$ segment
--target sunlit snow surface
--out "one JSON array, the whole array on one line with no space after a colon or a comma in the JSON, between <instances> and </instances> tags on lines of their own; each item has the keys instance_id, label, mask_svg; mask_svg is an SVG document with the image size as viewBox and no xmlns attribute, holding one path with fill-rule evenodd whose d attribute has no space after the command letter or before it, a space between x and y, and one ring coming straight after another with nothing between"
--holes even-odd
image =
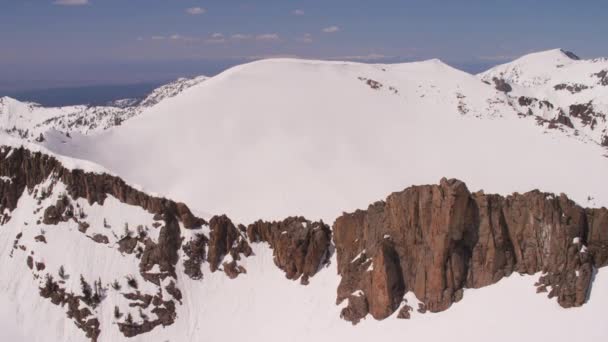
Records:
<instances>
[{"instance_id":1,"label":"sunlit snow surface","mask_svg":"<svg viewBox=\"0 0 608 342\"><path fill-rule=\"evenodd\" d=\"M365 207L370 203L413 184L437 183L441 177L461 178L472 189L505 194L538 188L545 191L566 193L583 206L591 196L598 205L608 205L607 189L597 185L604 184L608 170L607 151L596 144L575 139L564 132L539 128L533 118L522 118L507 104L505 95L473 76L454 69L437 60L395 65L380 65L292 60L269 60L235 67L153 107L120 127L95 136L77 136L63 144L48 140L47 146L56 152L94 161L131 182L189 204L197 210L213 214L225 213L239 222L248 223L260 218L280 219L292 215L303 215L311 219L321 218L330 223L343 212ZM384 86L373 89L359 78L376 80ZM459 112L459 107L467 109L466 115Z\"/></svg>"},{"instance_id":2,"label":"sunlit snow surface","mask_svg":"<svg viewBox=\"0 0 608 342\"><path fill-rule=\"evenodd\" d=\"M608 187L604 186L608 169L607 150L571 133L539 128L532 118L520 118L506 102L506 97L476 77L451 68L436 60L398 65L370 65L351 63L285 60L271 60L236 67L157 104L121 126L91 137L74 134L70 140L51 133L44 146L57 154L91 161L96 164L75 161L71 165L100 172L106 169L143 188L187 203L196 213L207 215L226 213L237 222L248 223L260 218L278 220L290 215L303 215L310 219L321 218L330 223L343 212L358 209L413 184L437 183L441 177L456 177L466 182L470 189L504 194L535 189L565 193L584 206L608 206ZM608 307L608 270L598 270L589 303L580 308L564 310L543 294L536 294L534 284L538 277L513 275L495 285L477 290L466 290L463 300L441 314L421 314L414 312L411 320L400 320L393 316L381 322L368 318L355 327L338 317L342 307L335 305L337 278L334 259L330 267L315 275L307 287L285 279L283 273L273 264L271 252L264 244L253 245L256 256L243 260L247 273L234 280L205 268L203 281L189 280L178 265L178 283L184 295L183 305L177 305L177 323L127 341L368 341L372 340L479 341L549 340L554 341L608 341L605 312ZM2 334L22 336L24 341L85 341L84 335L65 316L64 310L37 296L37 287L25 265L11 265L3 258L0 270L11 270L3 276L0 291L0 326ZM104 328L100 341L125 340L115 327ZM80 235L65 236L65 245L79 252ZM96 267L107 270L113 258L95 258ZM383 85L375 90L366 82L371 79ZM0 142L18 145L18 141L0 138ZM415 307L415 299L409 294L409 304ZM12 248L12 235L6 244Z\"/></svg>"},{"instance_id":3,"label":"sunlit snow surface","mask_svg":"<svg viewBox=\"0 0 608 342\"><path fill-rule=\"evenodd\" d=\"M591 300L581 308L562 310L554 300L547 299L545 294L536 294L534 284L537 277L514 275L486 288L465 291L463 300L444 312L437 314L413 312L411 320L396 319L396 314L380 322L369 318L354 326L338 317L341 307L335 306L335 290L339 280L334 265L316 275L307 287L286 279L273 263L271 252L265 245L254 245L255 257L246 259L247 275L231 280L220 273L209 274L205 268L205 280L193 281L186 277L178 279L184 295L184 305L178 307L178 318L175 324L166 328L157 328L149 334L126 340L116 329L108 329L100 336L100 341L237 341L241 340L271 342L294 341L367 341L384 338L392 339L413 338L432 342L449 340L474 342L528 340L572 341L583 337L587 341L605 341L608 336L608 326L605 321L605 310L608 305L608 273L604 268L596 275ZM11 320L16 318L20 324L7 326L6 333L27 336L24 341L86 341L81 331L74 328L72 322L65 320L61 310L28 292L36 289L25 288L9 300L4 290L1 296L3 307L1 313ZM20 302L19 307L32 309L14 314L14 301Z\"/></svg>"}]
</instances>

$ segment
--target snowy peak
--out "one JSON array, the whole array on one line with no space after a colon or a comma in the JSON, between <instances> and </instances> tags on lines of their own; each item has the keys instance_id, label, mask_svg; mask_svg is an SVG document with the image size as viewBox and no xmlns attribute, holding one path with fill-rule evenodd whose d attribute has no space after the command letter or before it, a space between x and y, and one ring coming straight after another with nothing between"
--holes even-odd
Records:
<instances>
[{"instance_id":1,"label":"snowy peak","mask_svg":"<svg viewBox=\"0 0 608 342\"><path fill-rule=\"evenodd\" d=\"M477 76L486 83L501 85L502 90L506 93L514 107L522 116L529 116L536 117L539 124L565 130L571 130L574 136L581 137L586 137L599 144L608 146L608 60L602 59L584 60L570 52L559 49L555 49L524 56L512 62L497 66Z\"/></svg>"},{"instance_id":2,"label":"snowy peak","mask_svg":"<svg viewBox=\"0 0 608 342\"><path fill-rule=\"evenodd\" d=\"M187 89L206 80L205 75L193 78L182 78L153 90L149 95L142 99L126 99L115 101L107 106L94 106L82 105L59 107L44 107L38 104L19 101L9 97L0 97L0 130L14 136L29 140L39 139L49 130L56 130L65 134L76 132L83 134L89 134L102 131L120 125L124 122L140 114L145 110L158 104L166 99L176 96Z\"/></svg>"}]
</instances>

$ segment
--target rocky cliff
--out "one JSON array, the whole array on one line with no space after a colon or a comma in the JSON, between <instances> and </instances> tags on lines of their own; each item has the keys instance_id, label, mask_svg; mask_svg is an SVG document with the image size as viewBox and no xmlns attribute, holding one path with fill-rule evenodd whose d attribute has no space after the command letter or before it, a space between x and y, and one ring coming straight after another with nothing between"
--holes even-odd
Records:
<instances>
[{"instance_id":1,"label":"rocky cliff","mask_svg":"<svg viewBox=\"0 0 608 342\"><path fill-rule=\"evenodd\" d=\"M543 272L538 284L538 292L549 291L549 297L556 297L562 307L580 306L586 302L594 270L608 263L608 209L584 209L563 195L556 196L536 191L508 196L488 195L481 192L471 193L462 181L442 179L439 185L415 186L389 196L386 201L374 203L365 211L361 210L339 217L334 224L334 240L336 247L339 273L342 277L338 290L337 303L348 300L348 306L341 312L344 318L356 323L369 313L376 319L386 318L400 307L405 292L412 291L422 303L419 311L441 312L463 298L463 288L477 288L490 285L514 272L530 274ZM402 310L403 317L411 309L406 304Z\"/></svg>"}]
</instances>

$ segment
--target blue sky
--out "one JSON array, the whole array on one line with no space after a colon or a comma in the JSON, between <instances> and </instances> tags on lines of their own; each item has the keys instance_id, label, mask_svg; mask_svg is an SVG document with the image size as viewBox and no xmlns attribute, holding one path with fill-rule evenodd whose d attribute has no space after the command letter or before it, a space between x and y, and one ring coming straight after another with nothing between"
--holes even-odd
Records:
<instances>
[{"instance_id":1,"label":"blue sky","mask_svg":"<svg viewBox=\"0 0 608 342\"><path fill-rule=\"evenodd\" d=\"M506 61L528 52L559 47L571 50L583 57L608 56L608 43L606 45L608 1L522 0L503 1L491 0L375 0L276 0L254 1L225 0L221 1L178 0L0 0L0 73L4 75L2 82L15 84L41 81L59 84L140 81L175 77L184 74L214 73L227 66L256 58L280 56L371 61L402 61L437 58L458 66L477 68Z\"/></svg>"}]
</instances>

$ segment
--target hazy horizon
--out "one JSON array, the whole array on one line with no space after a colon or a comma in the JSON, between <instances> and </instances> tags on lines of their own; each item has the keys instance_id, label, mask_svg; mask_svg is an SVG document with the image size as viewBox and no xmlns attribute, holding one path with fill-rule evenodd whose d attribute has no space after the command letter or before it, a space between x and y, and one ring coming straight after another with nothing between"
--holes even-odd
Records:
<instances>
[{"instance_id":1,"label":"hazy horizon","mask_svg":"<svg viewBox=\"0 0 608 342\"><path fill-rule=\"evenodd\" d=\"M571 2L559 0L493 2L473 0L467 2L410 0L406 1L382 1L372 6L365 0L337 0L329 3L318 0L300 1L210 1L116 0L7 0L0 5L0 39L3 43L0 59L0 95L34 90L106 85L121 85L168 81L183 76L206 75L211 76L231 66L262 58L282 56L305 58L375 62L401 62L437 58L462 70L475 73L531 52L557 48L569 49L584 58L608 56L608 47L604 42L608 24L603 18L608 6L605 1L588 1L573 12Z\"/></svg>"}]
</instances>

